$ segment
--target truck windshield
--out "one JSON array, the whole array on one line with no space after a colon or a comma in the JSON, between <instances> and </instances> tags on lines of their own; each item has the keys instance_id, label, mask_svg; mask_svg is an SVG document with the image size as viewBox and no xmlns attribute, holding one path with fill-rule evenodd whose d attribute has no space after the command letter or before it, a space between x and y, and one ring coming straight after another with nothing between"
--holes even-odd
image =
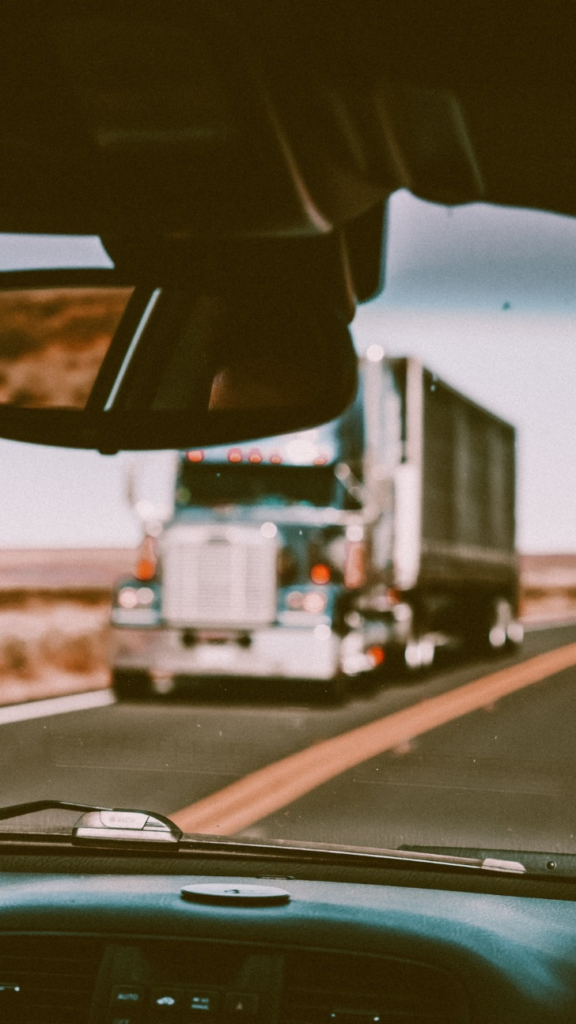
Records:
<instances>
[{"instance_id":1,"label":"truck windshield","mask_svg":"<svg viewBox=\"0 0 576 1024\"><path fill-rule=\"evenodd\" d=\"M335 475L333 466L300 466L241 464L193 464L184 462L181 467L177 498L179 506L212 506L222 504L254 504L285 505L297 503L313 506L342 508L349 502L349 497Z\"/></svg>"}]
</instances>

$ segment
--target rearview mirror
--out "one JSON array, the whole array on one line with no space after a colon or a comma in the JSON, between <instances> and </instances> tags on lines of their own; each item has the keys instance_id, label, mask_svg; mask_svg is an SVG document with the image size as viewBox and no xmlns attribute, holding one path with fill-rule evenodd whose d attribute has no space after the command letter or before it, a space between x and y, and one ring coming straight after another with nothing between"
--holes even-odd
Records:
<instances>
[{"instance_id":1,"label":"rearview mirror","mask_svg":"<svg viewBox=\"0 0 576 1024\"><path fill-rule=\"evenodd\" d=\"M122 449L179 448L232 442L309 427L337 416L354 397L356 386L356 359L345 320L337 311L266 288L246 294L229 289L215 290L180 281L162 287L129 279L115 271L71 271L16 272L2 275L0 286L0 436L23 441L112 452Z\"/></svg>"}]
</instances>

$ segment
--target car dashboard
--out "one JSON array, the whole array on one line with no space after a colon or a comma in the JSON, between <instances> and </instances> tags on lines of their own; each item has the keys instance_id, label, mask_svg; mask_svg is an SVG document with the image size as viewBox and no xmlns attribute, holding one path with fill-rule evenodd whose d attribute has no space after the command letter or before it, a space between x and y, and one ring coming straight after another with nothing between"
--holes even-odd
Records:
<instances>
[{"instance_id":1,"label":"car dashboard","mask_svg":"<svg viewBox=\"0 0 576 1024\"><path fill-rule=\"evenodd\" d=\"M369 882L367 872L302 866L293 876L273 875L269 864L236 865L237 874L216 874L210 862L195 864L198 874L173 859L161 866L153 857L60 854L55 850L42 862L28 853L9 856L0 875L0 1020L29 1024L147 1024L159 1021L230 1023L235 1018L254 1024L482 1024L576 1020L576 911L572 883L565 881L472 877L459 873L377 870ZM229 905L184 899L182 889L209 883L231 888L247 885L283 888L290 898L284 904Z\"/></svg>"}]
</instances>

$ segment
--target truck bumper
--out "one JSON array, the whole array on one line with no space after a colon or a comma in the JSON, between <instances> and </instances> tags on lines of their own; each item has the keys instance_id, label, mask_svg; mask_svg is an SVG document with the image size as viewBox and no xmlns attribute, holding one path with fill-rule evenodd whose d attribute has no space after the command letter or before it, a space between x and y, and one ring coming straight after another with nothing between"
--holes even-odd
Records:
<instances>
[{"instance_id":1,"label":"truck bumper","mask_svg":"<svg viewBox=\"0 0 576 1024\"><path fill-rule=\"evenodd\" d=\"M174 629L128 630L115 628L112 633L112 666L115 671L146 672L153 679L168 679L180 676L204 678L209 677L270 678L332 680L339 674L341 639L326 624L310 628L267 627L252 632L249 645L243 645L232 638L223 642L199 641L191 645L186 643L182 631Z\"/></svg>"}]
</instances>

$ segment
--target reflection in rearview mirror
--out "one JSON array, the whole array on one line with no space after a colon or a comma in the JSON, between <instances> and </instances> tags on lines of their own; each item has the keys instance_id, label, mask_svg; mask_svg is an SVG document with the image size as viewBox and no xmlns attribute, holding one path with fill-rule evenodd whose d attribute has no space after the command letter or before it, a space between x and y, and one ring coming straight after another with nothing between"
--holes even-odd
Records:
<instances>
[{"instance_id":1,"label":"reflection in rearview mirror","mask_svg":"<svg viewBox=\"0 0 576 1024\"><path fill-rule=\"evenodd\" d=\"M97 449L104 452L185 447L231 442L310 427L339 415L354 397L356 385L356 358L345 320L334 310L264 287L255 294L207 290L187 281L156 287L149 281L133 286L119 275L84 272L70 281L61 273L49 283L31 273L27 281L6 281L0 293L0 436L37 443Z\"/></svg>"},{"instance_id":2,"label":"reflection in rearview mirror","mask_svg":"<svg viewBox=\"0 0 576 1024\"><path fill-rule=\"evenodd\" d=\"M147 347L136 356L117 397L117 408L138 408L144 399L153 411L203 411L213 420L217 414L260 412L302 407L317 408L331 395L343 395L336 416L354 396L356 379L356 362L345 323L325 311L281 295L252 297L202 294L190 295L180 290L173 289L161 294L152 315L153 322ZM181 318L177 335L173 328L179 314Z\"/></svg>"},{"instance_id":3,"label":"reflection in rearview mirror","mask_svg":"<svg viewBox=\"0 0 576 1024\"><path fill-rule=\"evenodd\" d=\"M64 287L60 288L28 289L0 292L0 403L25 408L55 408L84 409L99 371L132 293L133 288L107 287Z\"/></svg>"}]
</instances>

